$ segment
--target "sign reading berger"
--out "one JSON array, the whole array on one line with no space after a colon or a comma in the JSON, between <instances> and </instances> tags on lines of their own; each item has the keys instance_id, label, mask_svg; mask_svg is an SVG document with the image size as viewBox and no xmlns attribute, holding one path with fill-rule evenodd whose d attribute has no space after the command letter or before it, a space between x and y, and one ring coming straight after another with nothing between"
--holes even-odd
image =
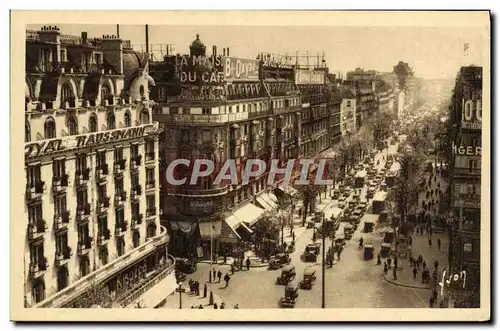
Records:
<instances>
[{"instance_id":1,"label":"sign reading berger","mask_svg":"<svg viewBox=\"0 0 500 331\"><path fill-rule=\"evenodd\" d=\"M223 64L224 80L228 82L235 81L255 81L259 80L259 62L256 60L235 58L233 57L223 57L222 62Z\"/></svg>"},{"instance_id":2,"label":"sign reading berger","mask_svg":"<svg viewBox=\"0 0 500 331\"><path fill-rule=\"evenodd\" d=\"M320 85L324 84L325 74L323 71L318 71L302 69L296 69L295 72L295 83L299 85L308 84L315 84Z\"/></svg>"}]
</instances>

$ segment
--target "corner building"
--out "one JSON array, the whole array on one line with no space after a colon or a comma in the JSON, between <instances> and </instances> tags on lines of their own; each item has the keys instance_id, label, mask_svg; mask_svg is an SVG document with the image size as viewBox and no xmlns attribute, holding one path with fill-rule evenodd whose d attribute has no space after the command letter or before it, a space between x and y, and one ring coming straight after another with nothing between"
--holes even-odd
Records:
<instances>
[{"instance_id":1,"label":"corner building","mask_svg":"<svg viewBox=\"0 0 500 331\"><path fill-rule=\"evenodd\" d=\"M202 178L194 185L189 184L174 186L164 181L162 187L163 224L172 229L173 236L171 248L176 256L196 255L201 259L214 255L231 254L243 239L249 241L252 233L251 228L265 211L275 211L278 198L275 194L277 189L268 185L267 172L244 185L240 182L247 159L263 159L269 167L271 158L284 160L301 156L307 143L301 141L302 126L304 122L300 90L296 84L294 67L289 63L275 59L271 54L261 54L255 59L243 59L231 56L229 48L224 48L220 55L214 45L209 55L198 35L190 46L190 55L165 56L164 61L152 64L151 71L157 85L151 90L158 103L154 112L154 119L165 125L165 133L161 141L162 174L173 160L183 158L191 160L202 158L213 160L217 167L229 159L235 159L240 183L234 186L227 183L213 184L215 176ZM313 154L313 148L324 149L327 143L327 125L323 127L322 144L310 145L309 155ZM320 101L321 88L317 88L311 92L318 95L314 105L321 103L326 113L326 100ZM192 170L180 168L179 178L189 176ZM306 120L312 120L312 112Z\"/></svg>"},{"instance_id":2,"label":"corner building","mask_svg":"<svg viewBox=\"0 0 500 331\"><path fill-rule=\"evenodd\" d=\"M62 35L57 27L44 27L38 31L27 30L26 37L25 152L26 189L25 200L26 243L23 254L25 302L26 307L54 307L123 306L124 299L130 301L139 283L152 281L147 277L160 274L164 278L172 273L173 261L167 254L166 247L169 237L159 221L158 145L160 125L152 120L152 108L149 99L149 87L155 83L147 73L148 54L131 51L130 42L111 36L89 39L85 31L79 36ZM98 286L101 297L90 291Z\"/></svg>"},{"instance_id":3,"label":"corner building","mask_svg":"<svg viewBox=\"0 0 500 331\"><path fill-rule=\"evenodd\" d=\"M481 194L481 185L482 93L482 67L468 66L470 67L462 67L457 76L450 108L450 121L453 128L451 132L452 152L452 163L450 167L450 182L449 191L451 203L450 219L451 231L449 258L451 270L456 273L465 270L467 277L466 286L458 291L466 295L456 296L454 302L455 307L479 307L480 279L480 266ZM456 299L459 297L467 300Z\"/></svg>"}]
</instances>

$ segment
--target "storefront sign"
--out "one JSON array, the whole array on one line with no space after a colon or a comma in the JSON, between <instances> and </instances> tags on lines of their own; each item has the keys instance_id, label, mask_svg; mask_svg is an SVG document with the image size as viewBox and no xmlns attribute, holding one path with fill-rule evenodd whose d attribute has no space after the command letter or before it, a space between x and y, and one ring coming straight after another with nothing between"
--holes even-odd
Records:
<instances>
[{"instance_id":1,"label":"storefront sign","mask_svg":"<svg viewBox=\"0 0 500 331\"><path fill-rule=\"evenodd\" d=\"M482 126L482 109L481 100L476 100L475 102L472 100L466 100L468 101L463 101L462 106L462 127L468 129L477 130L481 130Z\"/></svg>"},{"instance_id":2,"label":"storefront sign","mask_svg":"<svg viewBox=\"0 0 500 331\"><path fill-rule=\"evenodd\" d=\"M198 71L180 71L180 79L181 83L194 83L199 82L220 84L224 83L224 73L220 72Z\"/></svg>"},{"instance_id":3,"label":"storefront sign","mask_svg":"<svg viewBox=\"0 0 500 331\"><path fill-rule=\"evenodd\" d=\"M146 278L147 274L147 265L145 261L144 262L118 275L116 279L116 294L119 295L125 292L133 287L141 281Z\"/></svg>"},{"instance_id":4,"label":"storefront sign","mask_svg":"<svg viewBox=\"0 0 500 331\"><path fill-rule=\"evenodd\" d=\"M197 214L211 214L213 211L213 201L190 201L188 206L189 210L190 213Z\"/></svg>"},{"instance_id":5,"label":"storefront sign","mask_svg":"<svg viewBox=\"0 0 500 331\"><path fill-rule=\"evenodd\" d=\"M128 128L88 134L84 135L66 137L40 141L25 144L25 158L32 158L67 149L88 147L91 146L126 139L144 136L157 129L158 124L147 124L145 125Z\"/></svg>"},{"instance_id":6,"label":"storefront sign","mask_svg":"<svg viewBox=\"0 0 500 331\"><path fill-rule=\"evenodd\" d=\"M222 61L220 57L192 56L178 56L176 59L176 65L179 79L181 83L202 84L220 84L224 83L224 74L222 71Z\"/></svg>"},{"instance_id":7,"label":"storefront sign","mask_svg":"<svg viewBox=\"0 0 500 331\"><path fill-rule=\"evenodd\" d=\"M441 281L438 284L441 289L441 296L445 295L444 294L444 289L447 288L453 288L455 289L459 288L464 289L466 286L467 274L465 270L462 271L458 273L452 273L444 269L442 275Z\"/></svg>"},{"instance_id":8,"label":"storefront sign","mask_svg":"<svg viewBox=\"0 0 500 331\"><path fill-rule=\"evenodd\" d=\"M452 143L452 150L453 154L457 155L470 156L481 156L481 147L479 146L474 147L472 146L464 146L462 145L458 146L454 143Z\"/></svg>"},{"instance_id":9,"label":"storefront sign","mask_svg":"<svg viewBox=\"0 0 500 331\"><path fill-rule=\"evenodd\" d=\"M263 61L263 65L264 67L273 68L277 68L290 69L293 67L292 58L290 57L284 57L280 55L267 53L262 53L259 55L259 59Z\"/></svg>"},{"instance_id":10,"label":"storefront sign","mask_svg":"<svg viewBox=\"0 0 500 331\"><path fill-rule=\"evenodd\" d=\"M224 77L225 81L248 81L259 80L259 63L257 60L243 59L228 57L224 57L222 63L223 61L223 67Z\"/></svg>"},{"instance_id":11,"label":"storefront sign","mask_svg":"<svg viewBox=\"0 0 500 331\"><path fill-rule=\"evenodd\" d=\"M308 70L304 70L299 69L295 70L295 83L300 85L301 84L314 84L323 85L324 81L325 73L321 71Z\"/></svg>"}]
</instances>

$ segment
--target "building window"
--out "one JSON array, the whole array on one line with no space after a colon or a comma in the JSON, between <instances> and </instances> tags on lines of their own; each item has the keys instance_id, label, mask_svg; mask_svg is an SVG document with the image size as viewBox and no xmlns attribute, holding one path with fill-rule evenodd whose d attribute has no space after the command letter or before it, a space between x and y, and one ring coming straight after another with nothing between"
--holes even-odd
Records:
<instances>
[{"instance_id":1,"label":"building window","mask_svg":"<svg viewBox=\"0 0 500 331\"><path fill-rule=\"evenodd\" d=\"M142 111L141 112L141 124L149 124L150 122L149 112L145 110L144 110Z\"/></svg>"},{"instance_id":2,"label":"building window","mask_svg":"<svg viewBox=\"0 0 500 331\"><path fill-rule=\"evenodd\" d=\"M156 236L156 225L154 223L150 223L147 227L147 238L151 238L155 236Z\"/></svg>"},{"instance_id":3,"label":"building window","mask_svg":"<svg viewBox=\"0 0 500 331\"><path fill-rule=\"evenodd\" d=\"M68 102L68 106L71 107L75 107L75 96L71 85L69 82L65 82L61 88L61 108L64 109L66 108L66 102Z\"/></svg>"},{"instance_id":4,"label":"building window","mask_svg":"<svg viewBox=\"0 0 500 331\"><path fill-rule=\"evenodd\" d=\"M109 105L113 105L113 96L111 92L111 88L108 82L105 82L102 86L100 91L101 93L101 105L104 106L106 105L106 99Z\"/></svg>"},{"instance_id":5,"label":"building window","mask_svg":"<svg viewBox=\"0 0 500 331\"><path fill-rule=\"evenodd\" d=\"M117 249L117 255L120 256L124 255L125 253L125 244L123 239L121 238L117 238L117 243L116 241Z\"/></svg>"},{"instance_id":6,"label":"building window","mask_svg":"<svg viewBox=\"0 0 500 331\"><path fill-rule=\"evenodd\" d=\"M57 271L57 277L58 291L60 291L67 287L68 285L68 271L66 267L64 266L60 267L59 267Z\"/></svg>"},{"instance_id":7,"label":"building window","mask_svg":"<svg viewBox=\"0 0 500 331\"><path fill-rule=\"evenodd\" d=\"M108 112L107 115L107 128L108 130L112 130L116 129L116 123L115 116L113 112Z\"/></svg>"},{"instance_id":8,"label":"building window","mask_svg":"<svg viewBox=\"0 0 500 331\"><path fill-rule=\"evenodd\" d=\"M99 53L94 53L95 57L95 62L97 66L100 66L102 63L101 56L103 56Z\"/></svg>"},{"instance_id":9,"label":"building window","mask_svg":"<svg viewBox=\"0 0 500 331\"><path fill-rule=\"evenodd\" d=\"M211 108L202 108L202 113L203 115L207 115L211 114Z\"/></svg>"},{"instance_id":10,"label":"building window","mask_svg":"<svg viewBox=\"0 0 500 331\"><path fill-rule=\"evenodd\" d=\"M155 142L152 140L147 140L145 144L145 148L146 158L147 161L151 161L155 159Z\"/></svg>"},{"instance_id":11,"label":"building window","mask_svg":"<svg viewBox=\"0 0 500 331\"><path fill-rule=\"evenodd\" d=\"M49 117L45 122L44 127L45 139L51 139L56 138L56 125L54 119L51 117Z\"/></svg>"},{"instance_id":12,"label":"building window","mask_svg":"<svg viewBox=\"0 0 500 331\"><path fill-rule=\"evenodd\" d=\"M130 127L131 125L131 119L130 114L128 111L124 113L124 126L126 127Z\"/></svg>"},{"instance_id":13,"label":"building window","mask_svg":"<svg viewBox=\"0 0 500 331\"><path fill-rule=\"evenodd\" d=\"M69 133L69 135L77 135L78 133L78 127L77 120L74 114L68 114L67 117L67 125Z\"/></svg>"},{"instance_id":14,"label":"building window","mask_svg":"<svg viewBox=\"0 0 500 331\"><path fill-rule=\"evenodd\" d=\"M109 257L108 256L108 251L107 247L102 247L99 252L99 258L102 264L102 265L106 265L108 262Z\"/></svg>"},{"instance_id":15,"label":"building window","mask_svg":"<svg viewBox=\"0 0 500 331\"><path fill-rule=\"evenodd\" d=\"M134 231L133 234L133 247L136 248L140 245L140 235L138 231Z\"/></svg>"},{"instance_id":16,"label":"building window","mask_svg":"<svg viewBox=\"0 0 500 331\"><path fill-rule=\"evenodd\" d=\"M140 92L140 96L143 97L144 97L145 91L144 85L140 85L139 92Z\"/></svg>"},{"instance_id":17,"label":"building window","mask_svg":"<svg viewBox=\"0 0 500 331\"><path fill-rule=\"evenodd\" d=\"M147 170L146 168L146 186L149 187L154 187L155 183L155 173L154 168L152 169L148 168Z\"/></svg>"},{"instance_id":18,"label":"building window","mask_svg":"<svg viewBox=\"0 0 500 331\"><path fill-rule=\"evenodd\" d=\"M38 278L34 280L33 279L32 290L32 296L35 303L39 303L45 299L45 284L43 279L42 278Z\"/></svg>"},{"instance_id":19,"label":"building window","mask_svg":"<svg viewBox=\"0 0 500 331\"><path fill-rule=\"evenodd\" d=\"M60 179L66 174L65 169L65 164L66 160L64 159L62 160L54 160L52 166L53 164L53 177L59 179Z\"/></svg>"},{"instance_id":20,"label":"building window","mask_svg":"<svg viewBox=\"0 0 500 331\"><path fill-rule=\"evenodd\" d=\"M90 262L88 256L82 256L80 260L80 276L83 277L84 277L90 273Z\"/></svg>"},{"instance_id":21,"label":"building window","mask_svg":"<svg viewBox=\"0 0 500 331\"><path fill-rule=\"evenodd\" d=\"M26 120L25 125L25 142L30 142L31 140L31 131L29 123Z\"/></svg>"},{"instance_id":22,"label":"building window","mask_svg":"<svg viewBox=\"0 0 500 331\"><path fill-rule=\"evenodd\" d=\"M91 114L89 118L89 131L92 132L97 132L98 130L97 116L95 114Z\"/></svg>"},{"instance_id":23,"label":"building window","mask_svg":"<svg viewBox=\"0 0 500 331\"><path fill-rule=\"evenodd\" d=\"M347 107L351 107L351 101L347 100L349 101L346 101L346 105Z\"/></svg>"}]
</instances>

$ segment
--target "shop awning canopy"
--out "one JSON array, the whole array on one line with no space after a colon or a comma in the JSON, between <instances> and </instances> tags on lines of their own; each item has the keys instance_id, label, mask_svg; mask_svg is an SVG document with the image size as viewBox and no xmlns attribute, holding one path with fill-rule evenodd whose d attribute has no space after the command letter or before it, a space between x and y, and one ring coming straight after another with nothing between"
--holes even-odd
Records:
<instances>
[{"instance_id":1,"label":"shop awning canopy","mask_svg":"<svg viewBox=\"0 0 500 331\"><path fill-rule=\"evenodd\" d=\"M248 226L251 226L256 223L265 211L264 209L258 207L251 203L249 203L235 211L236 212L232 215L235 217L242 223L244 222L245 223L250 225Z\"/></svg>"},{"instance_id":2,"label":"shop awning canopy","mask_svg":"<svg viewBox=\"0 0 500 331\"><path fill-rule=\"evenodd\" d=\"M260 205L269 211L275 210L277 207L277 199L275 195L271 193L263 193L256 198Z\"/></svg>"},{"instance_id":3,"label":"shop awning canopy","mask_svg":"<svg viewBox=\"0 0 500 331\"><path fill-rule=\"evenodd\" d=\"M215 238L221 234L222 221L215 221L211 222L205 222L199 223L199 227L200 235L202 239L208 239Z\"/></svg>"}]
</instances>

